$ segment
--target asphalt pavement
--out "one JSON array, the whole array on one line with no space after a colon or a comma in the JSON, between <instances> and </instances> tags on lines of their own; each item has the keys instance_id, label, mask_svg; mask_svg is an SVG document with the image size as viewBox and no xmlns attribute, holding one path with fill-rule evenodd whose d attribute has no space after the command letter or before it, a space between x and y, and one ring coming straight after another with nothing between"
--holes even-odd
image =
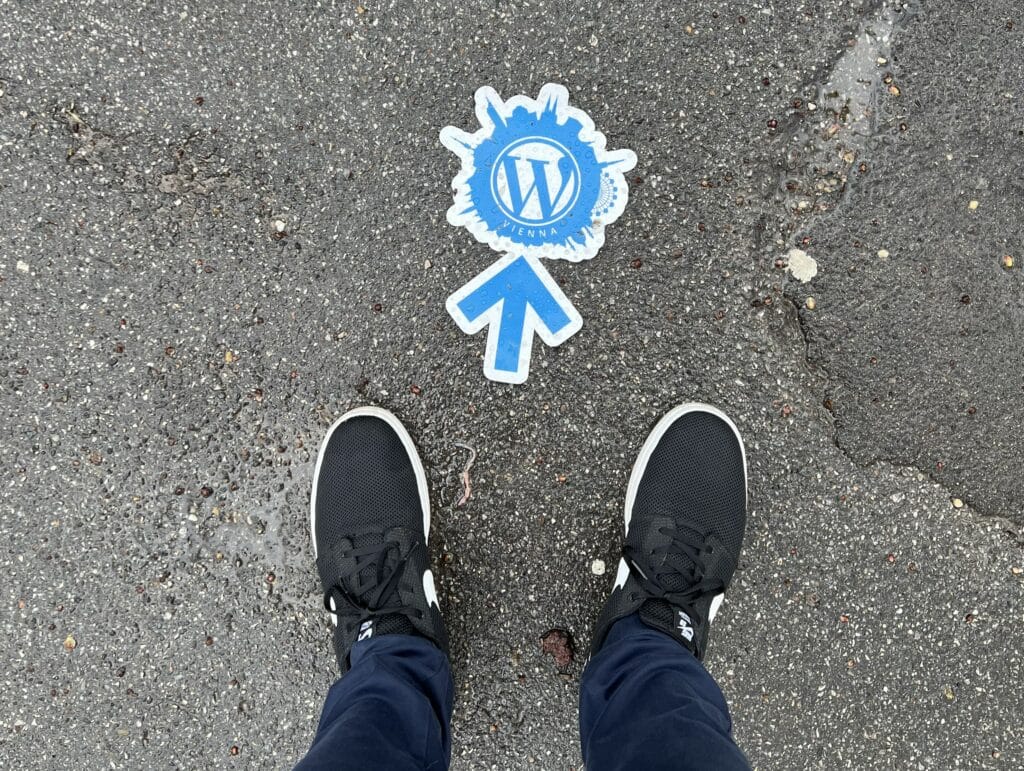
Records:
<instances>
[{"instance_id":1,"label":"asphalt pavement","mask_svg":"<svg viewBox=\"0 0 1024 771\"><path fill-rule=\"evenodd\" d=\"M737 740L756 768L1024 768L1024 507L1023 456L1024 210L1024 15L1018 2L521 3L185 2L169 5L7 1L0 3L0 464L1 602L0 756L14 768L288 768L304 754L336 669L308 541L308 498L316 447L329 422L356 404L382 405L402 417L419 445L433 489L435 575L454 650L454 769L579 769L576 697L592 624L612 582L621 531L625 483L636 451L659 416L680 401L709 401L732 415L745 439L750 467L750 523L741 567L713 630L707 664L730 702ZM537 343L525 385L493 384L482 375L485 334L465 336L445 311L444 299L495 260L493 252L444 220L458 161L437 139L446 124L474 131L473 95L478 86L535 96L545 82L561 83L616 147L636 152L628 205L593 261L546 263L585 325L557 349ZM541 637L554 628L571 634L577 655L566 667L541 651ZM470 501L458 507L468 450L475 450Z\"/></svg>"}]
</instances>

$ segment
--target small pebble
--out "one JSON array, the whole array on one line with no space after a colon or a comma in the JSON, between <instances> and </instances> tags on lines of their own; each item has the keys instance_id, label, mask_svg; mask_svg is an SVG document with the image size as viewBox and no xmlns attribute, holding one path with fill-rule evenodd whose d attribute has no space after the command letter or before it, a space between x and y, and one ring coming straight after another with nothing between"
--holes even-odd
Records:
<instances>
[{"instance_id":1,"label":"small pebble","mask_svg":"<svg viewBox=\"0 0 1024 771\"><path fill-rule=\"evenodd\" d=\"M1002 268L1009 269L1013 268L1014 264L1014 258L1010 255L1004 255L1001 259Z\"/></svg>"},{"instance_id":2,"label":"small pebble","mask_svg":"<svg viewBox=\"0 0 1024 771\"><path fill-rule=\"evenodd\" d=\"M66 638L63 643L63 647L68 651L72 651L76 648L77 644L76 640L73 636L69 634Z\"/></svg>"},{"instance_id":3,"label":"small pebble","mask_svg":"<svg viewBox=\"0 0 1024 771\"><path fill-rule=\"evenodd\" d=\"M880 259L888 259L890 255L889 251L883 248L878 250L877 255Z\"/></svg>"},{"instance_id":4,"label":"small pebble","mask_svg":"<svg viewBox=\"0 0 1024 771\"><path fill-rule=\"evenodd\" d=\"M591 570L594 575L599 576L603 575L606 570L606 565L604 561L600 559L594 559L591 565Z\"/></svg>"},{"instance_id":5,"label":"small pebble","mask_svg":"<svg viewBox=\"0 0 1024 771\"><path fill-rule=\"evenodd\" d=\"M272 223L276 232L280 233L284 231L286 226L285 222L281 220L276 220Z\"/></svg>"},{"instance_id":6,"label":"small pebble","mask_svg":"<svg viewBox=\"0 0 1024 771\"><path fill-rule=\"evenodd\" d=\"M816 261L803 250L798 248L791 248L786 256L786 263L788 271L798 280L802 283L807 283L817 275L818 270Z\"/></svg>"},{"instance_id":7,"label":"small pebble","mask_svg":"<svg viewBox=\"0 0 1024 771\"><path fill-rule=\"evenodd\" d=\"M814 310L816 306L816 302L814 297L807 297L805 301L805 305L808 310Z\"/></svg>"},{"instance_id":8,"label":"small pebble","mask_svg":"<svg viewBox=\"0 0 1024 771\"><path fill-rule=\"evenodd\" d=\"M424 261L424 268L429 270L432 266L432 262L429 258Z\"/></svg>"},{"instance_id":9,"label":"small pebble","mask_svg":"<svg viewBox=\"0 0 1024 771\"><path fill-rule=\"evenodd\" d=\"M976 200L971 200L968 205L968 207L971 211L976 210L979 206L979 202Z\"/></svg>"},{"instance_id":10,"label":"small pebble","mask_svg":"<svg viewBox=\"0 0 1024 771\"><path fill-rule=\"evenodd\" d=\"M18 260L16 264L16 269L20 272L24 273L28 273L30 269L29 264L22 260Z\"/></svg>"},{"instance_id":11,"label":"small pebble","mask_svg":"<svg viewBox=\"0 0 1024 771\"><path fill-rule=\"evenodd\" d=\"M952 498L952 504L954 508L959 509L963 507L964 503L960 498Z\"/></svg>"}]
</instances>

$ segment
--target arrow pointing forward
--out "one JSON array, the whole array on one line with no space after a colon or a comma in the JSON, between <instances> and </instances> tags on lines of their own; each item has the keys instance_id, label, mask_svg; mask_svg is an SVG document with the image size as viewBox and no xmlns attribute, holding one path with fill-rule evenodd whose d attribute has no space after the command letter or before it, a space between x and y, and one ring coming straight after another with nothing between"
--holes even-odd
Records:
<instances>
[{"instance_id":1,"label":"arrow pointing forward","mask_svg":"<svg viewBox=\"0 0 1024 771\"><path fill-rule=\"evenodd\" d=\"M582 318L537 258L509 255L499 260L447 298L446 307L460 329L468 334L473 334L489 326L485 355L484 372L489 379L510 383L523 383L528 377L534 332L549 346L558 346L582 328Z\"/></svg>"}]
</instances>

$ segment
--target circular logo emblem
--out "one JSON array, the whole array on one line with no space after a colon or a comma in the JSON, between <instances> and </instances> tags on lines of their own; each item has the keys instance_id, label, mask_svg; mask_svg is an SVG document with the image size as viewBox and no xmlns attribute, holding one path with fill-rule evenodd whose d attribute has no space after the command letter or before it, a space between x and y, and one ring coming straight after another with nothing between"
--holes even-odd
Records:
<instances>
[{"instance_id":1,"label":"circular logo emblem","mask_svg":"<svg viewBox=\"0 0 1024 771\"><path fill-rule=\"evenodd\" d=\"M465 227L479 240L499 252L533 258L580 260L592 258L604 242L605 227L621 216L629 194L624 173L637 164L632 150L606 150L604 137L585 113L569 104L568 90L557 84L545 84L536 100L519 94L504 102L492 88L482 87L476 93L476 111L481 128L472 134L450 125L441 130L441 142L460 157L463 167L453 181L454 200L446 215L450 224Z\"/></svg>"},{"instance_id":2,"label":"circular logo emblem","mask_svg":"<svg viewBox=\"0 0 1024 771\"><path fill-rule=\"evenodd\" d=\"M570 211L579 198L581 186L581 170L578 162L565 146L549 137L527 136L512 143L502 150L492 166L491 181L491 192L499 208L510 220L526 226L540 227L556 223Z\"/></svg>"}]
</instances>

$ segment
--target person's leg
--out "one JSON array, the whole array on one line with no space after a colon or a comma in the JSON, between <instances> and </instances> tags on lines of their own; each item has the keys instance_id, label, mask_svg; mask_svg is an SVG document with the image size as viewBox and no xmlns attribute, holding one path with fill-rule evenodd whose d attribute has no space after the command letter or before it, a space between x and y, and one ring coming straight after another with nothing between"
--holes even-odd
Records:
<instances>
[{"instance_id":1,"label":"person's leg","mask_svg":"<svg viewBox=\"0 0 1024 771\"><path fill-rule=\"evenodd\" d=\"M689 404L672 409L656 426L642 448L633 469L626 494L624 548L615 583L594 630L590 660L581 682L580 726L583 757L589 771L612 769L746 769L749 765L731 737L731 722L723 695L701 663L707 648L709 627L737 565L746 522L746 466L742 441L736 428L724 414L707 405Z\"/></svg>"},{"instance_id":2,"label":"person's leg","mask_svg":"<svg viewBox=\"0 0 1024 771\"><path fill-rule=\"evenodd\" d=\"M731 722L722 692L698 659L667 635L644 624L636 614L616 622L599 652L589 663L582 678L580 698L580 727L583 755L588 771L609 771L613 769L677 770L684 769L748 769L748 762L731 737Z\"/></svg>"},{"instance_id":3,"label":"person's leg","mask_svg":"<svg viewBox=\"0 0 1024 771\"><path fill-rule=\"evenodd\" d=\"M453 689L447 655L447 635L440 614L427 548L430 522L429 497L424 469L409 435L395 416L379 408L365 407L348 412L331 427L320 448L313 479L311 515L314 554L324 593L324 604L334 624L334 646L342 678L330 689L312 748L298 769L446 769L450 758L449 720L452 708Z\"/></svg>"},{"instance_id":4,"label":"person's leg","mask_svg":"<svg viewBox=\"0 0 1024 771\"><path fill-rule=\"evenodd\" d=\"M385 635L356 643L351 650L351 670L333 685L326 698L316 736L309 752L296 768L302 771L317 769L384 769L413 770L446 768L450 750L449 722L452 709L453 687L447 658L435 645L421 637L402 635Z\"/></svg>"}]
</instances>

